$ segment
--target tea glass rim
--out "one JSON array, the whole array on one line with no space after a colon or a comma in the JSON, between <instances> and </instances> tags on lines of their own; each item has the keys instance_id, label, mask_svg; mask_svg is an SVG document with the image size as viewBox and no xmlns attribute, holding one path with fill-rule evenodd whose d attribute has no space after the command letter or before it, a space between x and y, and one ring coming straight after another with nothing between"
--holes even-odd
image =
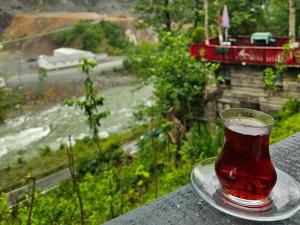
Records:
<instances>
[{"instance_id":1,"label":"tea glass rim","mask_svg":"<svg viewBox=\"0 0 300 225\"><path fill-rule=\"evenodd\" d=\"M220 116L222 120L223 121L229 124L234 124L240 126L248 127L261 128L268 128L273 126L275 122L275 119L270 115L264 112L252 109L244 108L228 108L230 109L225 109L220 112ZM235 111L248 112L253 113L253 115L260 115L266 118L271 122L266 123L268 122L263 121L258 118L252 117L244 117L247 118L252 118L257 120L263 123L262 125L248 125L242 124L235 120L231 120L234 118L233 117L229 118L225 118L224 113L229 111ZM236 116L235 118L237 118Z\"/></svg>"}]
</instances>

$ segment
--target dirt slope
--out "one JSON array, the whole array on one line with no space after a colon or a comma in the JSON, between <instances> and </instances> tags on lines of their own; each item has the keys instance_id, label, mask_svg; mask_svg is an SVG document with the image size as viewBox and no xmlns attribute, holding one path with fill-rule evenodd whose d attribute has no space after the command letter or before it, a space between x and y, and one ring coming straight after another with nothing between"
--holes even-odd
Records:
<instances>
[{"instance_id":1,"label":"dirt slope","mask_svg":"<svg viewBox=\"0 0 300 225\"><path fill-rule=\"evenodd\" d=\"M116 13L123 14L128 14L132 13L133 5L134 0L0 0L0 34L4 31L10 23L12 19L15 15L27 13L33 13L58 12L64 11L71 12L93 12L101 14L112 14Z\"/></svg>"},{"instance_id":2,"label":"dirt slope","mask_svg":"<svg viewBox=\"0 0 300 225\"><path fill-rule=\"evenodd\" d=\"M5 39L14 39L22 37L36 34L53 30L59 28L63 28L74 24L80 20L90 20L94 21L107 20L123 25L130 24L135 20L132 16L124 14L102 14L83 12L55 12L53 13L19 14L15 16L12 20L10 24L5 30L3 35Z\"/></svg>"}]
</instances>

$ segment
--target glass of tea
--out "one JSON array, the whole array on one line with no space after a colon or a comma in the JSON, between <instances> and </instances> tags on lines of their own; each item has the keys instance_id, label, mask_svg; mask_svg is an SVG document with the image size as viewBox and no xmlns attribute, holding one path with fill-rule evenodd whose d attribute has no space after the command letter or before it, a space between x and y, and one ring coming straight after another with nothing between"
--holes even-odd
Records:
<instances>
[{"instance_id":1,"label":"glass of tea","mask_svg":"<svg viewBox=\"0 0 300 225\"><path fill-rule=\"evenodd\" d=\"M215 163L215 170L221 186L222 192L222 197L229 202L239 206L250 208L259 208L268 206L271 202L270 193L275 185L277 178L276 172L271 160L269 150L269 139L271 130L275 120L269 115L259 111L249 109L237 108L223 110L220 114L224 124L224 134L225 138L223 148Z\"/></svg>"}]
</instances>

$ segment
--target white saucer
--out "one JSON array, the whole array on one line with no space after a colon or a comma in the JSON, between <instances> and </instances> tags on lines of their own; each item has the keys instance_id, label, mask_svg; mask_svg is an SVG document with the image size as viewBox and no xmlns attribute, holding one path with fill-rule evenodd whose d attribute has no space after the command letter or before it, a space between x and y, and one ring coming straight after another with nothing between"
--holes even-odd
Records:
<instances>
[{"instance_id":1,"label":"white saucer","mask_svg":"<svg viewBox=\"0 0 300 225\"><path fill-rule=\"evenodd\" d=\"M300 184L292 177L276 167L277 177L277 182L270 195L271 203L267 209L265 208L261 210L255 210L243 207L233 204L225 199L223 196L218 179L215 173L215 168L214 166L216 158L210 158L196 165L193 169L191 175L191 181L192 185L198 194L209 204L213 207L223 212L233 216L249 220L258 221L276 221L286 219L296 214L300 209Z\"/></svg>"}]
</instances>

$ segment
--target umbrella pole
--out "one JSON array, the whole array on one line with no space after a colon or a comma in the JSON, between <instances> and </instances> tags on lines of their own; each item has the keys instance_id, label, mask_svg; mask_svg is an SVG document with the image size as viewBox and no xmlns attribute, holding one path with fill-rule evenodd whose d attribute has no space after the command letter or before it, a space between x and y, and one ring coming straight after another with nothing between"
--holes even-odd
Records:
<instances>
[{"instance_id":1,"label":"umbrella pole","mask_svg":"<svg viewBox=\"0 0 300 225\"><path fill-rule=\"evenodd\" d=\"M228 39L228 28L225 28L225 40L227 43Z\"/></svg>"}]
</instances>

